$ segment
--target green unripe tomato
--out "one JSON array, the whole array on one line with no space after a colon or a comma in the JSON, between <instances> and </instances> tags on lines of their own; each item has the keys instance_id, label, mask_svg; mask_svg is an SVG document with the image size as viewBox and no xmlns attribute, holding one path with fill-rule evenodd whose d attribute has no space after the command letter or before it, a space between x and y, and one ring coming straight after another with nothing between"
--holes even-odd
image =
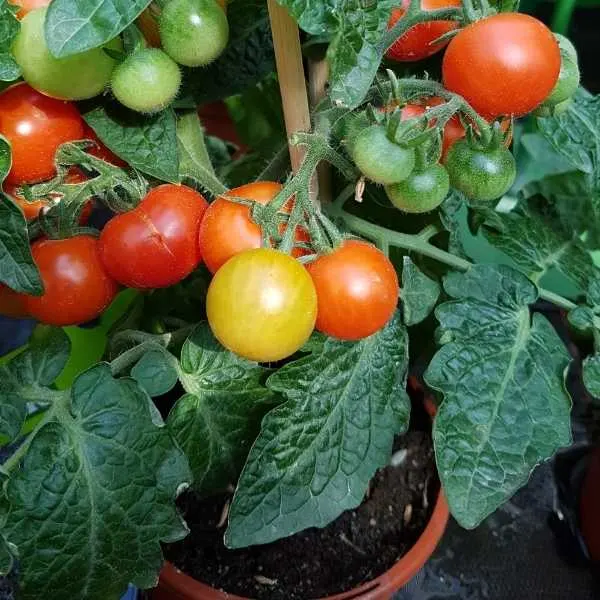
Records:
<instances>
[{"instance_id":1,"label":"green unripe tomato","mask_svg":"<svg viewBox=\"0 0 600 600\"><path fill-rule=\"evenodd\" d=\"M434 164L420 171L415 170L403 181L384 187L388 197L394 206L405 212L417 214L432 211L440 205L448 194L450 185L448 173L444 167L438 164Z\"/></svg>"},{"instance_id":2,"label":"green unripe tomato","mask_svg":"<svg viewBox=\"0 0 600 600\"><path fill-rule=\"evenodd\" d=\"M576 49L570 40L566 37L561 34L557 33L553 33L558 43L562 58L563 57L568 57L572 62L578 63L578 54Z\"/></svg>"},{"instance_id":3,"label":"green unripe tomato","mask_svg":"<svg viewBox=\"0 0 600 600\"><path fill-rule=\"evenodd\" d=\"M570 56L561 55L561 65L558 79L553 89L550 94L543 103L543 105L550 106L559 104L564 101L572 97L578 89L580 81L580 72L577 62L572 60Z\"/></svg>"},{"instance_id":4,"label":"green unripe tomato","mask_svg":"<svg viewBox=\"0 0 600 600\"><path fill-rule=\"evenodd\" d=\"M516 177L516 162L510 151L503 147L486 150L478 149L471 146L467 139L456 141L451 147L444 162L450 177L451 186L462 192L470 199L485 201L495 200L503 195L510 189Z\"/></svg>"},{"instance_id":5,"label":"green unripe tomato","mask_svg":"<svg viewBox=\"0 0 600 600\"><path fill-rule=\"evenodd\" d=\"M387 136L385 127L381 125L373 125L359 132L352 144L351 155L356 165L364 176L376 183L387 185L400 182L408 177L414 169L415 163L415 154L413 149L403 147L391 141Z\"/></svg>"},{"instance_id":6,"label":"green unripe tomato","mask_svg":"<svg viewBox=\"0 0 600 600\"><path fill-rule=\"evenodd\" d=\"M181 72L179 66L162 50L154 48L145 48L135 52L119 65L114 71L111 83L112 90L116 98L125 106L138 112L151 114L160 111L172 103L178 93L181 83Z\"/></svg>"},{"instance_id":7,"label":"green unripe tomato","mask_svg":"<svg viewBox=\"0 0 600 600\"><path fill-rule=\"evenodd\" d=\"M229 37L229 27L226 15L221 6L214 0L170 0L164 8L160 16L159 29L163 49L169 56L179 64L191 67L198 67L207 65L219 57L226 47Z\"/></svg>"},{"instance_id":8,"label":"green unripe tomato","mask_svg":"<svg viewBox=\"0 0 600 600\"><path fill-rule=\"evenodd\" d=\"M45 41L44 26L47 8L41 8L28 13L21 22L21 29L14 42L12 50L15 59L22 71L23 78L29 85L45 95L64 100L81 100L91 98L103 92L109 82L116 63L102 48L95 48L66 58L55 58L49 51ZM122 49L121 40L115 39L104 46L117 51Z\"/></svg>"}]
</instances>

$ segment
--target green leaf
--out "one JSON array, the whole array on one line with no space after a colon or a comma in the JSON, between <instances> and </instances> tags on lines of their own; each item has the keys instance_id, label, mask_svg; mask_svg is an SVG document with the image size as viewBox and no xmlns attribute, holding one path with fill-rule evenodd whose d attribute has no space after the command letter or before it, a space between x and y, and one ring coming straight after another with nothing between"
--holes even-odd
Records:
<instances>
[{"instance_id":1,"label":"green leaf","mask_svg":"<svg viewBox=\"0 0 600 600\"><path fill-rule=\"evenodd\" d=\"M569 361L569 356L561 340L546 318L539 314L531 315L529 307L538 297L537 289L524 275L506 266L476 265L464 274L450 273L444 281L445 292L455 300L444 303L435 310L440 323L439 338L443 345L434 357L425 374L427 384L445 395L434 424L433 436L439 475L453 515L463 527L473 528L515 493L527 480L533 468L571 440L569 415L571 403L563 385L564 373Z\"/></svg>"},{"instance_id":2,"label":"green leaf","mask_svg":"<svg viewBox=\"0 0 600 600\"><path fill-rule=\"evenodd\" d=\"M163 181L174 183L179 183L179 164L176 119L172 109L168 109L152 116L144 116L116 107L99 107L84 115L86 121L106 146L133 167L146 174Z\"/></svg>"},{"instance_id":3,"label":"green leaf","mask_svg":"<svg viewBox=\"0 0 600 600\"><path fill-rule=\"evenodd\" d=\"M202 176L210 175L214 176L215 172L211 163L204 139L204 133L199 119L197 113L193 112L184 115L179 118L177 125L177 134L180 160L179 171L182 178L187 177L202 180Z\"/></svg>"},{"instance_id":4,"label":"green leaf","mask_svg":"<svg viewBox=\"0 0 600 600\"><path fill-rule=\"evenodd\" d=\"M274 54L267 8L265 0L234 0L227 5L227 14L230 31L229 43L222 55L215 61L203 69L199 77L199 69L184 69L184 83L178 104L192 109L196 105L223 99L242 92L260 81L275 70Z\"/></svg>"},{"instance_id":5,"label":"green leaf","mask_svg":"<svg viewBox=\"0 0 600 600\"><path fill-rule=\"evenodd\" d=\"M16 356L6 364L0 366L0 433L12 442L20 433L27 414L27 402L47 403L52 393L47 389L58 377L67 363L70 353L70 341L63 329L53 328L42 328L36 330L26 350Z\"/></svg>"},{"instance_id":6,"label":"green leaf","mask_svg":"<svg viewBox=\"0 0 600 600\"><path fill-rule=\"evenodd\" d=\"M194 488L205 495L224 490L228 485L236 482L252 444L259 433L261 421L266 412L276 405L276 398L263 384L265 370L255 363L243 359L226 350L216 341L207 324L201 324L183 345L181 360L181 381L187 393L175 405L169 415L167 423L174 437L187 456L194 476Z\"/></svg>"},{"instance_id":7,"label":"green leaf","mask_svg":"<svg viewBox=\"0 0 600 600\"><path fill-rule=\"evenodd\" d=\"M327 53L330 69L330 95L333 102L351 108L358 106L366 95L375 77L385 50L380 46L382 37L386 31L391 9L398 4L396 0L386 0L368 3L357 0L349 0L344 3L343 11L339 12L340 25Z\"/></svg>"},{"instance_id":8,"label":"green leaf","mask_svg":"<svg viewBox=\"0 0 600 600\"><path fill-rule=\"evenodd\" d=\"M45 26L45 36L50 53L59 58L77 54L101 46L119 35L150 4L151 0L53 0L49 6Z\"/></svg>"},{"instance_id":9,"label":"green leaf","mask_svg":"<svg viewBox=\"0 0 600 600\"><path fill-rule=\"evenodd\" d=\"M4 283L14 290L20 292L39 296L43 291L43 285L37 267L34 262L31 252L26 221L21 210L4 194L0 193L0 245L0 283Z\"/></svg>"},{"instance_id":10,"label":"green leaf","mask_svg":"<svg viewBox=\"0 0 600 600\"><path fill-rule=\"evenodd\" d=\"M382 331L357 343L343 342L329 338L322 345L314 344L312 354L286 365L269 378L268 387L286 397L286 402L266 415L263 421L260 435L253 446L243 471L230 509L226 545L231 548L267 543L314 526L323 528L345 510L357 507L362 501L369 482L376 470L389 462L394 436L405 431L409 423L410 405L405 389L408 360L408 338L398 313Z\"/></svg>"},{"instance_id":11,"label":"green leaf","mask_svg":"<svg viewBox=\"0 0 600 600\"><path fill-rule=\"evenodd\" d=\"M0 134L0 189L2 185L11 168L12 164L12 159L11 148L9 142Z\"/></svg>"},{"instance_id":12,"label":"green leaf","mask_svg":"<svg viewBox=\"0 0 600 600\"><path fill-rule=\"evenodd\" d=\"M437 302L441 291L438 283L427 276L420 271L408 256L403 257L402 286L401 294L403 317L404 321L407 326L411 326L420 323L431 313Z\"/></svg>"},{"instance_id":13,"label":"green leaf","mask_svg":"<svg viewBox=\"0 0 600 600\"><path fill-rule=\"evenodd\" d=\"M570 279L584 291L594 270L591 258L579 238L566 235L555 227L553 223L531 212L525 213L514 211L506 214L494 213L494 227L483 226L482 231L489 242L509 256L524 273L541 278L552 268L557 270Z\"/></svg>"},{"instance_id":14,"label":"green leaf","mask_svg":"<svg viewBox=\"0 0 600 600\"><path fill-rule=\"evenodd\" d=\"M22 72L11 54L11 48L14 41L20 30L20 25L15 15L15 7L11 5L5 0L0 0L0 81L10 82L19 78Z\"/></svg>"},{"instance_id":15,"label":"green leaf","mask_svg":"<svg viewBox=\"0 0 600 600\"><path fill-rule=\"evenodd\" d=\"M4 577L11 572L13 567L14 559L10 546L2 535L0 535L0 576Z\"/></svg>"},{"instance_id":16,"label":"green leaf","mask_svg":"<svg viewBox=\"0 0 600 600\"><path fill-rule=\"evenodd\" d=\"M170 391L176 384L178 380L178 374L174 357L167 351L152 350L143 355L142 357L131 370L131 375L146 392L152 397L160 396Z\"/></svg>"},{"instance_id":17,"label":"green leaf","mask_svg":"<svg viewBox=\"0 0 600 600\"><path fill-rule=\"evenodd\" d=\"M337 13L343 10L346 0L323 0L318 2L314 2L310 0L277 0L279 4L287 8L298 24L304 31L316 35L331 34L335 33L338 23Z\"/></svg>"},{"instance_id":18,"label":"green leaf","mask_svg":"<svg viewBox=\"0 0 600 600\"><path fill-rule=\"evenodd\" d=\"M600 215L600 96L593 96L583 88L579 88L567 110L557 117L543 118L537 120L539 130L557 151L572 164L574 168L586 174L591 192L593 209L597 219Z\"/></svg>"},{"instance_id":19,"label":"green leaf","mask_svg":"<svg viewBox=\"0 0 600 600\"><path fill-rule=\"evenodd\" d=\"M163 562L160 542L172 542L185 537L187 530L176 509L173 499L190 480L190 473L184 456L172 441L166 428L155 424L147 395L130 379L113 379L108 364L100 364L77 377L71 391L53 413L53 417L34 437L20 469L13 472L6 486L6 494L10 505L4 535L18 548L21 579L20 596L23 600L77 598L83 600L117 600L126 589L129 582L144 589L156 585Z\"/></svg>"},{"instance_id":20,"label":"green leaf","mask_svg":"<svg viewBox=\"0 0 600 600\"><path fill-rule=\"evenodd\" d=\"M579 306L568 313L568 319L570 324L581 332L586 332L594 330L594 314L591 308L584 306Z\"/></svg>"},{"instance_id":21,"label":"green leaf","mask_svg":"<svg viewBox=\"0 0 600 600\"><path fill-rule=\"evenodd\" d=\"M586 357L583 362L583 383L588 391L596 400L600 399L600 354L596 354L591 356Z\"/></svg>"}]
</instances>

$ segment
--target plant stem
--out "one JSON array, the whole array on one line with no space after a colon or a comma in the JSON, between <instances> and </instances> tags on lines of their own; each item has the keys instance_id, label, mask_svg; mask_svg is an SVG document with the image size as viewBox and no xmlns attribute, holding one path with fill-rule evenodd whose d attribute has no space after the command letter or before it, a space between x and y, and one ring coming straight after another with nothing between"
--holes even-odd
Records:
<instances>
[{"instance_id":1,"label":"plant stem","mask_svg":"<svg viewBox=\"0 0 600 600\"><path fill-rule=\"evenodd\" d=\"M349 214L338 204L333 204L328 207L328 212L333 216L342 220L349 229L368 238L377 243L378 247L383 248L394 246L429 257L458 270L464 271L470 268L474 264L468 260L445 251L429 243L428 239L438 231L436 226L430 225L417 234L406 234L390 230L375 224L367 222L359 217ZM573 302L545 288L539 288L539 298L547 301L567 311L574 309L577 305Z\"/></svg>"}]
</instances>

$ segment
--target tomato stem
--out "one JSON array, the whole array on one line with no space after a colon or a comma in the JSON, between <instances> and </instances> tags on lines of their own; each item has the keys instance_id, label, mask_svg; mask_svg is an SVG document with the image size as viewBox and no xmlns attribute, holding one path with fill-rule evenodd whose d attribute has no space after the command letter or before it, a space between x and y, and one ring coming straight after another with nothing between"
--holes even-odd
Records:
<instances>
[{"instance_id":1,"label":"tomato stem","mask_svg":"<svg viewBox=\"0 0 600 600\"><path fill-rule=\"evenodd\" d=\"M436 226L429 226L417 234L406 234L390 230L375 224L368 222L357 216L347 213L338 201L327 207L329 214L341 220L350 230L375 242L385 252L390 246L401 248L436 260L460 271L466 271L474 264L470 261L450 253L435 246L428 241L434 235L439 232ZM568 299L544 288L538 288L540 298L568 311L574 309L577 305Z\"/></svg>"}]
</instances>

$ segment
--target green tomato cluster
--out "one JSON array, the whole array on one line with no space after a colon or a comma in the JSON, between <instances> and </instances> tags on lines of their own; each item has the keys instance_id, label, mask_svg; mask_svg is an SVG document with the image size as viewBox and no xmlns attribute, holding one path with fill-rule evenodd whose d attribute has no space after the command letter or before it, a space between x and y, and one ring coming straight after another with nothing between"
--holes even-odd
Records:
<instances>
[{"instance_id":1,"label":"green tomato cluster","mask_svg":"<svg viewBox=\"0 0 600 600\"><path fill-rule=\"evenodd\" d=\"M32 11L22 19L20 31L11 50L22 71L23 78L29 85L45 95L64 100L85 100L98 95L109 89L120 103L134 111L150 114L161 111L172 103L179 93L182 77L180 66L199 67L208 65L224 51L229 39L229 29L225 11L216 0L170 0L164 7L158 23L162 48L148 48L142 43L127 56L123 55L123 45L119 37L102 46L63 58L53 57L47 45L44 30L47 8L42 8Z\"/></svg>"}]
</instances>

